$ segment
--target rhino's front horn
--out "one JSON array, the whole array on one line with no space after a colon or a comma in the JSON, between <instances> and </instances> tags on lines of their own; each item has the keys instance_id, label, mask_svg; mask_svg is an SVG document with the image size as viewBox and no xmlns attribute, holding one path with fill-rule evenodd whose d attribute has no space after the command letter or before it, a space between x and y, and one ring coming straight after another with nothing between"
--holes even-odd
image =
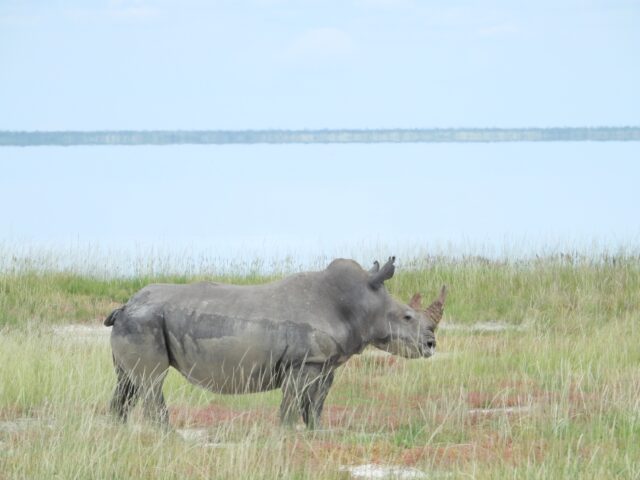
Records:
<instances>
[{"instance_id":1,"label":"rhino's front horn","mask_svg":"<svg viewBox=\"0 0 640 480\"><path fill-rule=\"evenodd\" d=\"M395 256L391 256L388 260L379 270L370 274L369 280L369 284L373 289L377 289L381 287L385 281L393 277L395 269L394 263L395 261Z\"/></svg>"},{"instance_id":2,"label":"rhino's front horn","mask_svg":"<svg viewBox=\"0 0 640 480\"><path fill-rule=\"evenodd\" d=\"M446 286L443 286L440 293L439 297L425 310L426 315L431 319L437 324L439 323L442 318L444 310L444 306L447 294Z\"/></svg>"}]
</instances>

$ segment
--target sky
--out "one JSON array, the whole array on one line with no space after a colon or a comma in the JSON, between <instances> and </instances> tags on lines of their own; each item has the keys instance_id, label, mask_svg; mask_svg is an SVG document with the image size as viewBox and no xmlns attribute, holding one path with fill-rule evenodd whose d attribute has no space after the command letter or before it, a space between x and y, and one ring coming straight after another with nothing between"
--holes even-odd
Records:
<instances>
[{"instance_id":1,"label":"sky","mask_svg":"<svg viewBox=\"0 0 640 480\"><path fill-rule=\"evenodd\" d=\"M0 130L342 128L433 127L623 126L640 124L640 63L637 52L640 47L640 4L636 0L438 1L398 0L65 0L2 0L0 8Z\"/></svg>"},{"instance_id":2,"label":"sky","mask_svg":"<svg viewBox=\"0 0 640 480\"><path fill-rule=\"evenodd\" d=\"M425 1L399 0L289 1L285 0L31 1L0 1L0 130L362 128L640 126L640 28L640 3L633 1ZM532 252L574 245L637 248L640 232L638 219L640 164L639 142L525 143L508 144L259 145L134 147L0 147L0 252L35 245L97 244L127 250L139 245L163 245L173 250L210 249L227 258L277 253L304 256L363 254L364 250L418 252L474 250Z\"/></svg>"}]
</instances>

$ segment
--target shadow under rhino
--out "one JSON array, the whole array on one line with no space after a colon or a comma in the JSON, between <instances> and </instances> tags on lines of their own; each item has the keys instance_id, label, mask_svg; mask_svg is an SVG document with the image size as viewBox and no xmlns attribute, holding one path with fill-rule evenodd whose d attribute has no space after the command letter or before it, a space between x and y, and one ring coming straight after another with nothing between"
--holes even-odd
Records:
<instances>
[{"instance_id":1,"label":"shadow under rhino","mask_svg":"<svg viewBox=\"0 0 640 480\"><path fill-rule=\"evenodd\" d=\"M393 277L395 257L391 257L381 268L377 261L368 272L352 260L336 259L323 271L299 273L265 285L243 286L204 282L187 285L157 284L147 286L134 295L125 305L113 311L105 321L105 326L112 326L111 341L117 384L111 403L111 411L124 421L139 398L143 400L145 417L168 426L168 414L162 391L162 384L170 366L175 368L191 382L217 393L230 394L252 393L281 388L283 392L280 414L283 423L292 424L301 416L308 428L318 427L324 401L332 384L335 369L369 345L408 358L430 357L436 350L435 331L443 313L446 291L444 286L438 299L425 309L421 308L421 297L416 293L408 305L398 302L388 294L383 282Z\"/></svg>"}]
</instances>

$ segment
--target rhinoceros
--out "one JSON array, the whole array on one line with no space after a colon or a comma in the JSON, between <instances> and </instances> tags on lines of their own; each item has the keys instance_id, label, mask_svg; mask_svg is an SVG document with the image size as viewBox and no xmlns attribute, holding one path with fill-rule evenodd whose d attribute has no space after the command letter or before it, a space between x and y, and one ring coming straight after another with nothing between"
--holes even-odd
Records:
<instances>
[{"instance_id":1,"label":"rhinoceros","mask_svg":"<svg viewBox=\"0 0 640 480\"><path fill-rule=\"evenodd\" d=\"M421 309L421 297L416 293L408 305L398 302L388 294L383 283L394 275L394 256L381 267L377 261L368 272L353 260L336 259L322 271L299 273L271 283L249 286L205 282L183 285L155 284L144 287L123 306L113 311L103 324L113 326L110 339L117 382L110 406L111 412L124 421L140 396L143 400L143 409L146 417L168 428L168 414L162 391L162 385L169 367L174 367L192 383L217 393L230 394L260 392L281 388L284 393L279 413L283 424L295 424L300 414L308 428L317 428L325 399L331 386L336 368L369 345L408 358L429 357L435 353L436 342L434 333L443 313L446 291L444 285L437 300L425 309Z\"/></svg>"}]
</instances>

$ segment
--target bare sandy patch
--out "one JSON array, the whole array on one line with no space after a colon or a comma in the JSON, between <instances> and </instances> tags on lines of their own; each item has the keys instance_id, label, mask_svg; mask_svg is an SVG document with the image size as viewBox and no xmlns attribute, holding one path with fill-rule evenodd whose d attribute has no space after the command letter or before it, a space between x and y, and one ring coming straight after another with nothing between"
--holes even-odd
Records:
<instances>
[{"instance_id":1,"label":"bare sandy patch","mask_svg":"<svg viewBox=\"0 0 640 480\"><path fill-rule=\"evenodd\" d=\"M492 333L510 331L525 331L530 327L525 324L521 324L517 325L500 322L488 321L490 322L479 322L471 324L443 323L438 329L449 331L472 332L488 332Z\"/></svg>"},{"instance_id":2,"label":"bare sandy patch","mask_svg":"<svg viewBox=\"0 0 640 480\"><path fill-rule=\"evenodd\" d=\"M91 325L69 324L67 325L54 326L52 329L53 334L68 341L85 342L107 342L111 332L111 329L101 325Z\"/></svg>"}]
</instances>

